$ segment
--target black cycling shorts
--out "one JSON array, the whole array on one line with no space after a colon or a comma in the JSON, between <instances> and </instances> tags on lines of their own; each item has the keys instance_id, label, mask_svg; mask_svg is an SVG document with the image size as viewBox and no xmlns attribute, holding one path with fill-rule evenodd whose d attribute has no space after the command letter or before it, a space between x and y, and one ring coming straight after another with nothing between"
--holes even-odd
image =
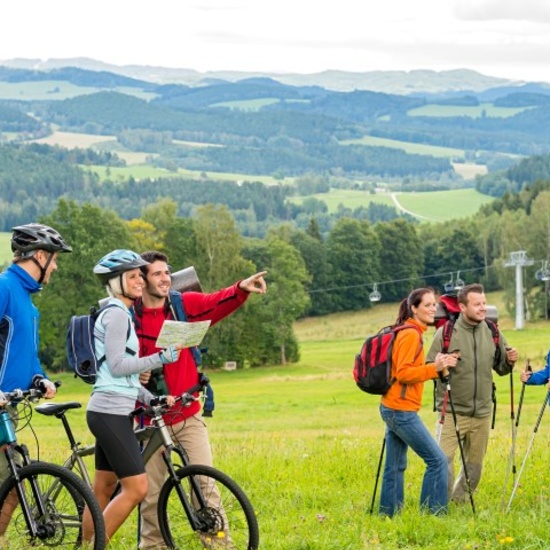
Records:
<instances>
[{"instance_id":1,"label":"black cycling shorts","mask_svg":"<svg viewBox=\"0 0 550 550\"><path fill-rule=\"evenodd\" d=\"M127 416L117 415L87 411L87 423L96 440L95 457L95 470L113 471L119 479L146 473L138 442L133 431L133 420Z\"/></svg>"}]
</instances>

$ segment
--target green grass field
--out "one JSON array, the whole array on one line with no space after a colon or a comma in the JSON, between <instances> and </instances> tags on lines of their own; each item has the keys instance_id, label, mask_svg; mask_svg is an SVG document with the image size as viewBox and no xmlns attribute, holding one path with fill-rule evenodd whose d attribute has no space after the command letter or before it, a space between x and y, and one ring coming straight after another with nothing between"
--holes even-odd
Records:
<instances>
[{"instance_id":1,"label":"green grass field","mask_svg":"<svg viewBox=\"0 0 550 550\"><path fill-rule=\"evenodd\" d=\"M216 395L214 417L208 420L216 466L232 476L245 490L258 513L262 550L456 549L509 548L548 548L550 524L544 520L549 511L550 487L546 474L550 436L550 417L544 418L535 439L532 434L546 391L543 387L527 387L518 429L514 459L510 461L511 437L510 377L496 378L498 403L495 428L491 436L483 477L475 499L477 514L474 518L469 506L451 506L448 517L438 518L419 513L418 502L424 465L414 453L410 453L406 479L406 504L403 513L390 520L369 513L384 427L378 413L378 398L358 391L351 376L352 363L364 336L393 321L398 307L394 304L379 304L369 310L300 321L295 328L302 347L299 364L225 372L209 372ZM548 345L548 323L529 324L525 330L513 331L513 321L501 308L501 296L489 294L488 303L499 307L500 325L511 345L516 346L521 354L518 369L522 367L529 356L535 369L540 367ZM34 414L33 425L38 436L41 458L58 462L69 452L57 420ZM531 438L534 442L509 514L500 509L507 464L520 466ZM86 403L90 387L64 373L57 401L75 400ZM120 530L111 547L118 549L135 549L136 514ZM92 442L86 426L84 408L70 413L78 441ZM421 416L431 431L437 419L432 410L431 383L426 384ZM27 427L18 434L36 456L36 441ZM520 385L517 373L513 374L515 411L519 405ZM506 488L504 502L508 502L511 486ZM433 333L428 330L427 343Z\"/></svg>"},{"instance_id":2,"label":"green grass field","mask_svg":"<svg viewBox=\"0 0 550 550\"><path fill-rule=\"evenodd\" d=\"M40 81L38 82L28 82L16 83L0 82L0 99L5 100L22 100L26 101L33 100L62 100L79 96L85 94L92 94L102 90L98 88L77 86L66 81ZM141 91L135 88L118 87L111 90L135 96L145 100L153 99L157 95L150 93Z\"/></svg>"},{"instance_id":3,"label":"green grass field","mask_svg":"<svg viewBox=\"0 0 550 550\"><path fill-rule=\"evenodd\" d=\"M407 112L408 116L450 117L463 117L478 118L482 117L503 118L509 118L531 107L511 108L513 107L496 107L491 103L482 103L477 106L466 106L444 105L430 104L417 108L411 110Z\"/></svg>"},{"instance_id":4,"label":"green grass field","mask_svg":"<svg viewBox=\"0 0 550 550\"><path fill-rule=\"evenodd\" d=\"M463 149L435 146L424 144L400 141L391 139L372 136L364 136L363 138L342 141L340 145L356 144L368 146L377 146L401 149L407 153L412 154L427 155L431 155L435 157L452 158L464 158L465 152Z\"/></svg>"},{"instance_id":5,"label":"green grass field","mask_svg":"<svg viewBox=\"0 0 550 550\"><path fill-rule=\"evenodd\" d=\"M0 266L8 264L12 257L12 253L10 244L11 240L11 232L0 232Z\"/></svg>"},{"instance_id":6,"label":"green grass field","mask_svg":"<svg viewBox=\"0 0 550 550\"><path fill-rule=\"evenodd\" d=\"M476 213L482 205L492 202L494 198L480 193L474 189L466 189L443 191L437 191L426 193L400 193L395 196L402 208L424 219L434 221L446 221L451 219L464 218ZM446 212L447 208L442 208L442 205L452 205L452 213Z\"/></svg>"},{"instance_id":7,"label":"green grass field","mask_svg":"<svg viewBox=\"0 0 550 550\"><path fill-rule=\"evenodd\" d=\"M340 204L348 208L354 209L362 206L367 207L372 201L395 207L400 211L407 211L422 221L443 221L471 216L476 213L481 205L491 202L494 198L482 194L474 189L466 189L417 193L395 193L393 199L391 193L384 192L373 194L368 191L333 189L328 193L311 195L326 204L330 213L336 212ZM288 200L301 205L307 197L294 196ZM442 204L454 204L452 209L442 208Z\"/></svg>"}]
</instances>

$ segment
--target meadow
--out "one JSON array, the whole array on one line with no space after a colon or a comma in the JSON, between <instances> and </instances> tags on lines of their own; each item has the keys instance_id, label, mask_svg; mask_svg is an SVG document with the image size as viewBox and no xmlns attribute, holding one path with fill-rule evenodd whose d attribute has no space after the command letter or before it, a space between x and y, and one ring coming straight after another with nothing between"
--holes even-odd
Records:
<instances>
[{"instance_id":1,"label":"meadow","mask_svg":"<svg viewBox=\"0 0 550 550\"><path fill-rule=\"evenodd\" d=\"M449 117L462 117L479 118L483 117L502 118L506 118L511 117L532 107L500 107L496 106L491 103L480 103L479 105L473 106L446 105L434 104L428 104L424 106L407 111L407 116Z\"/></svg>"},{"instance_id":2,"label":"meadow","mask_svg":"<svg viewBox=\"0 0 550 550\"><path fill-rule=\"evenodd\" d=\"M492 433L481 484L475 496L476 516L468 505L451 507L446 517L433 517L419 511L418 500L424 467L420 459L410 452L406 480L406 504L402 513L390 520L369 512L384 431L378 412L378 398L358 391L351 376L352 363L365 335L395 320L397 304L379 304L368 310L303 320L295 324L302 356L298 364L226 372L209 371L216 398L215 414L208 422L216 466L231 475L245 490L258 513L262 550L450 549L463 550L478 548L548 548L550 526L545 519L549 511L550 485L547 474L550 417L544 417L535 438L534 427L546 394L545 387L528 387L525 392L513 461L509 460L511 445L511 379L514 385L513 399L516 416L521 391L518 373L529 357L535 370L541 367L548 346L549 322L529 323L524 330L514 331L513 319L503 312L501 294L489 294L487 302L499 308L499 323L509 343L519 349L520 359L513 377L495 377L497 388L496 423ZM42 459L60 462L69 450L57 420L35 414L32 420ZM56 400L86 403L90 388L67 373L52 378L63 380ZM512 487L511 481L504 492L504 482L508 464L520 467L530 440L534 442L509 512L504 512ZM136 514L132 515L111 545L118 549L135 548ZM432 409L432 383L426 383L421 416L430 429L436 425L436 416ZM70 416L79 441L91 442L83 409L71 411ZM38 445L28 427L18 434L36 457ZM426 345L434 331L427 331Z\"/></svg>"},{"instance_id":3,"label":"meadow","mask_svg":"<svg viewBox=\"0 0 550 550\"><path fill-rule=\"evenodd\" d=\"M298 204L302 204L306 198L313 197L324 202L327 206L329 213L337 212L339 205L353 209L363 206L367 207L370 202L374 202L396 207L398 211L407 211L420 220L437 221L445 221L460 218L465 218L475 214L479 209L481 205L491 202L495 199L483 194L471 188L445 191L415 192L404 192L392 193L385 191L382 186L379 192L374 193L360 190L332 189L327 193L321 193L308 196L299 196L289 197L289 201ZM456 208L442 208L442 204L453 204Z\"/></svg>"},{"instance_id":4,"label":"meadow","mask_svg":"<svg viewBox=\"0 0 550 550\"><path fill-rule=\"evenodd\" d=\"M88 94L100 92L101 88L78 86L66 81L54 81L20 82L0 82L0 99L4 100L27 101L33 100L36 101L45 100L49 101L56 100L62 100L79 96L84 94ZM145 100L153 99L156 95L152 93L142 91L136 88L124 87L116 87L111 90L135 96Z\"/></svg>"}]
</instances>

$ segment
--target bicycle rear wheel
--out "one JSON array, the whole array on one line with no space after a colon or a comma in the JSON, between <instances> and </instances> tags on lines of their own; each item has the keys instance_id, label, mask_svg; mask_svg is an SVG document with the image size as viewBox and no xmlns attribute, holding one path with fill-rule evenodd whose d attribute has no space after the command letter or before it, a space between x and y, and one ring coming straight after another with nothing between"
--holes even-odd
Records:
<instances>
[{"instance_id":1,"label":"bicycle rear wheel","mask_svg":"<svg viewBox=\"0 0 550 550\"><path fill-rule=\"evenodd\" d=\"M158 508L159 526L166 545L173 549L197 550L201 549L256 550L259 545L259 530L257 520L252 505L242 490L229 476L214 468L202 465L191 465L177 469L177 481L170 478L164 484L159 495ZM178 486L184 492L193 508L190 512L200 526L196 532L187 517L178 492ZM202 494L197 496L197 486ZM202 501L205 505L198 504Z\"/></svg>"},{"instance_id":2,"label":"bicycle rear wheel","mask_svg":"<svg viewBox=\"0 0 550 550\"><path fill-rule=\"evenodd\" d=\"M95 535L93 544L90 548L101 550L105 548L105 530L102 512L91 489L74 473L58 465L41 462L35 462L19 469L20 486L28 506L30 518L18 501L9 520L10 501L16 490L16 482L11 476L0 487L0 532L9 543L10 550L29 547L38 548L77 548L81 547L82 529L82 514L85 506L89 507ZM36 533L32 532L29 526L31 520L36 528Z\"/></svg>"}]
</instances>

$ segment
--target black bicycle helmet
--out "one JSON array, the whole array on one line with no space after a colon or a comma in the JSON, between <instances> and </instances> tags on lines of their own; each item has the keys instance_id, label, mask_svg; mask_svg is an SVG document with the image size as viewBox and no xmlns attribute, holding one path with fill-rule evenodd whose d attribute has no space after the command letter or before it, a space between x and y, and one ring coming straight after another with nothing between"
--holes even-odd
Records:
<instances>
[{"instance_id":1,"label":"black bicycle helmet","mask_svg":"<svg viewBox=\"0 0 550 550\"><path fill-rule=\"evenodd\" d=\"M13 252L23 257L31 255L28 253L37 250L44 250L52 253L59 252L59 253L72 252L72 248L68 245L57 231L49 226L36 223L32 223L13 227L12 230L11 247Z\"/></svg>"},{"instance_id":2,"label":"black bicycle helmet","mask_svg":"<svg viewBox=\"0 0 550 550\"><path fill-rule=\"evenodd\" d=\"M141 256L132 250L122 249L118 249L109 253L99 260L93 270L103 284L107 284L109 280L125 272L144 266L149 264Z\"/></svg>"}]
</instances>

